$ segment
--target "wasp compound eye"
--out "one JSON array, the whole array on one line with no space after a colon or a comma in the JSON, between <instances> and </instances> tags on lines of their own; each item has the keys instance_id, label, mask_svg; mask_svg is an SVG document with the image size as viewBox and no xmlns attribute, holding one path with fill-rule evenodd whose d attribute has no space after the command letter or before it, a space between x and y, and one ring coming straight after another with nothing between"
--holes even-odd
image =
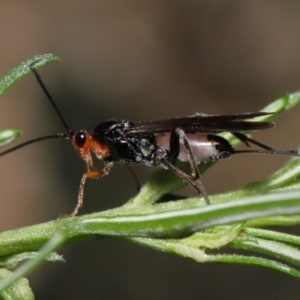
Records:
<instances>
[{"instance_id":1,"label":"wasp compound eye","mask_svg":"<svg viewBox=\"0 0 300 300\"><path fill-rule=\"evenodd\" d=\"M75 138L75 142L78 147L83 147L85 145L87 138L86 133L82 131L78 131L80 132L76 133Z\"/></svg>"}]
</instances>

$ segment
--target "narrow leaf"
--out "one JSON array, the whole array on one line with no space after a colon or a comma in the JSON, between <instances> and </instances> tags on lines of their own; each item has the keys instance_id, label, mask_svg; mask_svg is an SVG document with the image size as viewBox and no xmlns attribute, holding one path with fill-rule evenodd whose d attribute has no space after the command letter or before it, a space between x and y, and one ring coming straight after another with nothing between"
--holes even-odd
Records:
<instances>
[{"instance_id":1,"label":"narrow leaf","mask_svg":"<svg viewBox=\"0 0 300 300\"><path fill-rule=\"evenodd\" d=\"M5 130L0 130L0 147L2 147L12 142L18 137L19 137L21 133L22 132L16 129L3 129Z\"/></svg>"},{"instance_id":2,"label":"narrow leaf","mask_svg":"<svg viewBox=\"0 0 300 300\"><path fill-rule=\"evenodd\" d=\"M58 56L54 56L53 54L45 54L41 55L37 55L23 62L18 66L9 71L7 74L0 79L0 96L4 94L11 86L29 73L31 72L30 67L33 63L34 64L34 68L37 69L41 67L60 60Z\"/></svg>"},{"instance_id":3,"label":"narrow leaf","mask_svg":"<svg viewBox=\"0 0 300 300\"><path fill-rule=\"evenodd\" d=\"M30 287L27 279L23 278L21 278L12 284L11 286L0 292L1 296L6 300L33 300L34 296ZM0 269L0 280L2 281L11 276L12 276L13 273L5 269Z\"/></svg>"},{"instance_id":4,"label":"narrow leaf","mask_svg":"<svg viewBox=\"0 0 300 300\"><path fill-rule=\"evenodd\" d=\"M21 278L27 275L31 271L41 264L41 263L47 256L61 245L65 239L65 235L61 232L58 232L45 244L39 252L39 255L38 255L34 258L26 262L18 268L9 276L0 282L0 292L5 290L6 289L12 284L14 283Z\"/></svg>"}]
</instances>

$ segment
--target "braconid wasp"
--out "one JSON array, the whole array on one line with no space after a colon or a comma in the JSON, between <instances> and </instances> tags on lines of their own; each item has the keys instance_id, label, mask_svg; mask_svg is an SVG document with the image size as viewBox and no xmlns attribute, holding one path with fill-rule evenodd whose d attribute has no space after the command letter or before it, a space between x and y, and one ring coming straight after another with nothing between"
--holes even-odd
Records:
<instances>
[{"instance_id":1,"label":"braconid wasp","mask_svg":"<svg viewBox=\"0 0 300 300\"><path fill-rule=\"evenodd\" d=\"M87 178L97 179L107 174L115 162L129 166L144 164L148 166L159 166L170 170L182 179L196 191L199 197L203 197L208 205L210 203L208 195L200 179L200 175L197 165L202 162L211 160L213 161L230 157L234 154L245 153L271 154L275 155L300 156L298 150L286 151L276 150L253 139L248 137L244 132L269 129L275 126L275 122L251 122L246 119L269 115L273 113L260 112L218 115L195 114L188 117L172 118L152 121L138 122L133 122L126 120L117 120L113 119L97 124L91 134L84 130L74 133L68 125L33 65L30 68L57 114L65 128L66 132L36 138L23 143L2 152L0 156L4 155L30 144L43 140L58 138L70 139L79 156L85 161L87 170L83 175L80 184L77 204L70 216L75 216L83 205L84 187ZM230 132L239 140L247 145L253 144L261 148L257 150L235 150L224 137L215 135L222 132ZM175 165L177 160L188 162L192 171L190 176ZM103 160L105 167L101 170L94 169L91 153L92 151L98 159Z\"/></svg>"}]
</instances>

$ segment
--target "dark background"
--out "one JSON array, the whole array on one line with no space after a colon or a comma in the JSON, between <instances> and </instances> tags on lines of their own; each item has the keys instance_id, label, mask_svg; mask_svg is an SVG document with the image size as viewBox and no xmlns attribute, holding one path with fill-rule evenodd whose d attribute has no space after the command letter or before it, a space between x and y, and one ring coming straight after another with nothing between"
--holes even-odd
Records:
<instances>
[{"instance_id":1,"label":"dark background","mask_svg":"<svg viewBox=\"0 0 300 300\"><path fill-rule=\"evenodd\" d=\"M62 62L43 68L40 73L72 129L92 129L95 124L110 118L118 118L136 121L190 115L196 112L215 113L230 113L256 111L288 92L300 90L300 5L299 1L129 1L2 1L0 5L0 31L1 43L0 76L21 62L37 54L52 53L61 56ZM68 245L59 250L65 257L67 264L44 264L29 277L37 299L220 299L296 299L300 289L298 280L267 269L235 265L198 264L190 260L164 254L114 240L99 240ZM56 219L60 213L71 213L77 200L78 184L85 167L67 141L56 140L33 145L2 158L0 162L1 195L0 228L4 230ZM33 76L27 76L2 97L0 106L1 128L13 127L22 129L24 133L20 141L64 130ZM287 160L280 157L242 155L218 163L204 177L204 184L210 194L240 187L251 181L264 179ZM86 186L85 205L80 214L93 212L120 205L135 194L135 184L123 166L116 166L108 176L99 181L88 182ZM276 128L268 132L256 133L255 137L276 148L293 149L300 145L298 107L278 118ZM145 180L152 170L146 167L137 167L140 180ZM186 187L181 193L191 193Z\"/></svg>"}]
</instances>

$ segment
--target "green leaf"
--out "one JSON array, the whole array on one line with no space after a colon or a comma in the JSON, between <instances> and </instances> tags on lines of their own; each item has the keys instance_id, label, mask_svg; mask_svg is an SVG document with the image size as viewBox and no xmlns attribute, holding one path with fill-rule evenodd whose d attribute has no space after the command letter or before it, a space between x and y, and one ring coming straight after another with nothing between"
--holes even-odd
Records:
<instances>
[{"instance_id":1,"label":"green leaf","mask_svg":"<svg viewBox=\"0 0 300 300\"><path fill-rule=\"evenodd\" d=\"M249 239L247 235L245 236L241 236L235 239L233 243L230 244L233 248L247 250L254 251L272 256L275 256L280 259L300 266L300 250L295 247L281 242L270 240L260 238L256 238L253 242L253 239Z\"/></svg>"},{"instance_id":2,"label":"green leaf","mask_svg":"<svg viewBox=\"0 0 300 300\"><path fill-rule=\"evenodd\" d=\"M8 144L12 142L17 138L20 136L21 133L22 132L16 129L3 129L5 130L0 130L0 147L6 146Z\"/></svg>"},{"instance_id":3,"label":"green leaf","mask_svg":"<svg viewBox=\"0 0 300 300\"><path fill-rule=\"evenodd\" d=\"M13 283L11 286L0 292L1 296L6 300L30 300L34 299L34 296L30 287L27 279L23 278L21 278ZM0 279L1 281L8 277L12 276L12 272L9 271L5 269L0 269Z\"/></svg>"},{"instance_id":4,"label":"green leaf","mask_svg":"<svg viewBox=\"0 0 300 300\"><path fill-rule=\"evenodd\" d=\"M231 254L212 254L202 246L198 246L202 244L201 239L202 237L197 234L183 240L173 240L165 239L161 240L157 239L145 238L135 237L137 238L127 238L128 241L137 244L141 246L145 246L157 250L189 258L201 263L210 262L242 264L256 265L258 266L270 268L287 274L296 277L300 279L300 272L294 268L282 263L275 260L272 260L259 257ZM255 244L258 241L254 240L252 242L249 237L249 243ZM277 257L277 254L274 250L273 253L270 251L271 254L276 254L273 256ZM192 244L187 240L194 239ZM200 238L200 242L195 243L195 241ZM259 253L260 252L267 252L260 249ZM208 231L207 235L212 232ZM287 259L289 254L285 256ZM234 244L233 242L228 245ZM280 245L283 247L285 245ZM250 250L246 248L246 246L245 249Z\"/></svg>"},{"instance_id":5,"label":"green leaf","mask_svg":"<svg viewBox=\"0 0 300 300\"><path fill-rule=\"evenodd\" d=\"M285 233L282 233L275 231L263 229L253 228L244 228L243 231L245 234L254 236L256 239L257 237L271 240L278 241L295 245L300 246L300 237ZM300 224L300 221L297 223Z\"/></svg>"},{"instance_id":6,"label":"green leaf","mask_svg":"<svg viewBox=\"0 0 300 300\"><path fill-rule=\"evenodd\" d=\"M63 231L59 231L43 246L39 252L39 254L34 256L35 257L26 262L18 268L12 273L0 282L0 293L8 289L13 284L28 274L38 266L42 263L42 261L46 260L49 255L63 243L65 239L65 235ZM53 254L51 259L55 258L56 260L57 256L57 255Z\"/></svg>"},{"instance_id":7,"label":"green leaf","mask_svg":"<svg viewBox=\"0 0 300 300\"><path fill-rule=\"evenodd\" d=\"M144 213L131 211L132 215L125 215L110 217L101 217L101 213L97 214L89 218L85 218L82 222L77 225L81 227L81 231L88 233L98 233L104 235L133 236L143 236L163 238L164 237L181 237L191 234L196 231L214 226L246 221L250 219L258 218L277 215L292 215L300 213L300 193L298 192L290 192L262 195L249 198L240 199L236 201L220 203L196 208L192 208L155 213L149 208L144 207Z\"/></svg>"},{"instance_id":8,"label":"green leaf","mask_svg":"<svg viewBox=\"0 0 300 300\"><path fill-rule=\"evenodd\" d=\"M60 61L59 57L52 54L46 54L42 55L37 55L27 60L11 70L4 76L0 79L0 96L4 94L12 85L31 72L30 67L31 66L32 66L36 69L38 69L51 63L54 62Z\"/></svg>"},{"instance_id":9,"label":"green leaf","mask_svg":"<svg viewBox=\"0 0 300 300\"><path fill-rule=\"evenodd\" d=\"M234 255L216 255L212 261L210 262L217 262L228 263L241 264L254 265L273 269L277 271L279 271L288 275L296 277L300 279L300 272L297 270L293 268L288 265L281 263L275 260L271 260L259 257L252 256Z\"/></svg>"},{"instance_id":10,"label":"green leaf","mask_svg":"<svg viewBox=\"0 0 300 300\"><path fill-rule=\"evenodd\" d=\"M14 268L21 262L28 259L32 259L38 257L39 253L40 252L33 251L29 252L24 252L10 256L5 257L5 256L0 258L0 267L4 267L10 269ZM65 262L65 261L62 256L57 254L58 253L52 252L54 253L50 253L47 257L43 257L45 261L54 262Z\"/></svg>"},{"instance_id":11,"label":"green leaf","mask_svg":"<svg viewBox=\"0 0 300 300\"><path fill-rule=\"evenodd\" d=\"M27 60L11 70L4 76L0 80L0 97L14 84L22 78L31 72L30 67L35 67L33 68L38 69L49 64L60 60L59 57L55 56L52 54L46 54L42 55L37 55ZM21 133L21 131L16 129L4 129L0 131L0 147L6 146L8 144L14 141Z\"/></svg>"}]
</instances>

